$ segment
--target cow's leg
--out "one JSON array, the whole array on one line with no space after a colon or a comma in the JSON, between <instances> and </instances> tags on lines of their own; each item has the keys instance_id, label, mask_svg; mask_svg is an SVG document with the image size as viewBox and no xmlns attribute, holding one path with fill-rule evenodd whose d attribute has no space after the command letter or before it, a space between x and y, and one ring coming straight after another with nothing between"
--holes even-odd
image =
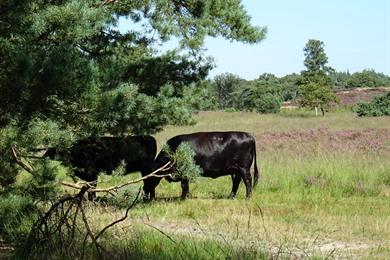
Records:
<instances>
[{"instance_id":1,"label":"cow's leg","mask_svg":"<svg viewBox=\"0 0 390 260\"><path fill-rule=\"evenodd\" d=\"M240 168L240 174L245 184L246 188L246 196L248 199L251 195L251 189L252 179L250 173L250 169Z\"/></svg>"},{"instance_id":2,"label":"cow's leg","mask_svg":"<svg viewBox=\"0 0 390 260\"><path fill-rule=\"evenodd\" d=\"M150 189L145 181L144 182L143 189L144 195L143 193L143 198L145 202L150 201Z\"/></svg>"},{"instance_id":3,"label":"cow's leg","mask_svg":"<svg viewBox=\"0 0 390 260\"><path fill-rule=\"evenodd\" d=\"M181 182L182 192L181 199L184 199L182 200L186 199L187 196L189 192L189 181L187 180L182 180Z\"/></svg>"},{"instance_id":4,"label":"cow's leg","mask_svg":"<svg viewBox=\"0 0 390 260\"><path fill-rule=\"evenodd\" d=\"M146 202L151 201L155 199L155 189L159 183L160 182L160 178L150 177L152 178L145 179L144 182L143 190L144 192L144 201Z\"/></svg>"},{"instance_id":5,"label":"cow's leg","mask_svg":"<svg viewBox=\"0 0 390 260\"><path fill-rule=\"evenodd\" d=\"M237 192L241 179L241 178L240 174L233 174L231 175L232 181L232 190L229 196L229 198L234 199L237 193Z\"/></svg>"},{"instance_id":6,"label":"cow's leg","mask_svg":"<svg viewBox=\"0 0 390 260\"><path fill-rule=\"evenodd\" d=\"M147 202L152 201L155 197L155 188L151 180L146 180L145 179L143 188L144 194L144 201Z\"/></svg>"}]
</instances>

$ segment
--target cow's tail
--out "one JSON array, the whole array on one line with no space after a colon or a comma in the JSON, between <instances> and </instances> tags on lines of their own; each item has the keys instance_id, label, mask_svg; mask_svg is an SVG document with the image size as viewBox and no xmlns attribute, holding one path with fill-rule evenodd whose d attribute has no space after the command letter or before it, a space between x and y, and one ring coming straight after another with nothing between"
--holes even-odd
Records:
<instances>
[{"instance_id":1,"label":"cow's tail","mask_svg":"<svg viewBox=\"0 0 390 260\"><path fill-rule=\"evenodd\" d=\"M256 143L254 139L253 146L253 150L254 166L254 177L253 188L256 187L257 184L259 179L259 173L257 165L256 150Z\"/></svg>"}]
</instances>

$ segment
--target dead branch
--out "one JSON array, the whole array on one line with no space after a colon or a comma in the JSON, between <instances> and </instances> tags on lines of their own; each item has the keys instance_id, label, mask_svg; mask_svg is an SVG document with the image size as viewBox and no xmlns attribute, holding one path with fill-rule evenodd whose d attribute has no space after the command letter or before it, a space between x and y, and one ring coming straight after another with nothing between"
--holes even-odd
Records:
<instances>
[{"instance_id":1,"label":"dead branch","mask_svg":"<svg viewBox=\"0 0 390 260\"><path fill-rule=\"evenodd\" d=\"M86 237L87 236L89 236L91 239L96 248L100 256L101 254L101 253L100 249L104 250L102 246L98 243L89 225L88 220L85 214L84 209L83 207L80 207L80 212L82 213L82 217L85 227L87 231Z\"/></svg>"},{"instance_id":2,"label":"dead branch","mask_svg":"<svg viewBox=\"0 0 390 260\"><path fill-rule=\"evenodd\" d=\"M131 184L137 183L150 178L154 177L161 178L168 177L172 177L172 174L170 174L158 175L157 173L161 171L167 171L173 167L174 163L170 162L168 162L163 166L149 174L140 178L133 180L117 185L106 188L91 188L87 191L92 192L104 192L109 193L112 191L116 191L122 188ZM91 184L87 182L82 186L75 184L65 182L61 182L62 185L77 189L81 189L86 185L92 186Z\"/></svg>"},{"instance_id":3,"label":"dead branch","mask_svg":"<svg viewBox=\"0 0 390 260\"><path fill-rule=\"evenodd\" d=\"M105 0L100 4L103 5L107 5L116 1L117 0Z\"/></svg>"},{"instance_id":4,"label":"dead branch","mask_svg":"<svg viewBox=\"0 0 390 260\"><path fill-rule=\"evenodd\" d=\"M72 183L64 182L60 182L61 185L77 189L81 189L85 186L89 187L89 189L88 191L92 192L90 191L92 191L92 187L94 187L94 185L92 185L96 182L84 182L77 184L79 183Z\"/></svg>"},{"instance_id":5,"label":"dead branch","mask_svg":"<svg viewBox=\"0 0 390 260\"><path fill-rule=\"evenodd\" d=\"M23 162L19 156L18 157L18 153L16 147L12 146L11 148L12 154L17 164L27 171L27 172L32 173L34 169L33 168L33 167Z\"/></svg>"},{"instance_id":6,"label":"dead branch","mask_svg":"<svg viewBox=\"0 0 390 260\"><path fill-rule=\"evenodd\" d=\"M127 209L124 216L121 218L113 222L105 227L95 236L95 240L97 241L100 236L109 228L118 223L123 221L127 218L129 210L134 206L138 199L141 192L141 189L139 189L139 190L136 197L133 201L132 203Z\"/></svg>"},{"instance_id":7,"label":"dead branch","mask_svg":"<svg viewBox=\"0 0 390 260\"><path fill-rule=\"evenodd\" d=\"M70 231L67 233L72 235L68 241L69 245L73 244L77 213L78 213L78 208L82 208L82 198L89 188L85 185L76 196L71 196L69 195L60 199L50 207L48 211L35 222L31 230L25 246L27 255L39 253L41 258L45 254L44 252L50 251L53 241L53 237L57 236L63 243L67 243L63 240L65 234L62 232ZM64 212L64 205L69 203L68 209ZM76 213L72 216L74 205L76 205ZM67 222L69 219L73 219L72 223ZM44 249L44 250L35 251L37 248Z\"/></svg>"},{"instance_id":8,"label":"dead branch","mask_svg":"<svg viewBox=\"0 0 390 260\"><path fill-rule=\"evenodd\" d=\"M53 253L52 249L59 244L63 245L59 249L61 254L67 251L70 257L75 256L80 256L80 252L83 259L85 249L90 245L94 246L101 257L110 253L99 243L99 237L110 228L123 221L128 217L130 211L137 202L141 192L141 187L135 199L127 209L124 216L112 222L99 231L94 231L86 213L83 197L88 192L107 192L116 191L124 186L142 181L148 178L156 177L159 178L170 176L172 174L156 175L161 171L167 171L172 168L175 162L168 162L168 163L146 176L115 186L104 189L94 189L94 183L90 182L79 184L63 183L63 185L74 188L79 189L78 195L69 195L60 199L50 207L48 211L35 222L30 232L26 246L26 253L33 258L38 256L47 258ZM81 248L79 249L75 243L80 236L84 238ZM172 241L176 243L171 237L155 227L148 225L158 230ZM13 148L13 152L18 159L18 151Z\"/></svg>"}]
</instances>

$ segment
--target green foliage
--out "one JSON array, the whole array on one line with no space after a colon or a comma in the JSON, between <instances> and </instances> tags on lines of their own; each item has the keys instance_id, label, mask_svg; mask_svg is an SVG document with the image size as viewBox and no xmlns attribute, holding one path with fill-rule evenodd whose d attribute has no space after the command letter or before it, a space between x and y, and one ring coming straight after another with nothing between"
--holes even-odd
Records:
<instances>
[{"instance_id":1,"label":"green foliage","mask_svg":"<svg viewBox=\"0 0 390 260\"><path fill-rule=\"evenodd\" d=\"M119 190L115 195L116 196L108 195L104 195L98 198L99 202L103 205L106 205L113 206L117 208L122 208L124 209L128 207L137 199L137 195L139 190L139 187L133 185L129 185L120 189Z\"/></svg>"},{"instance_id":2,"label":"green foliage","mask_svg":"<svg viewBox=\"0 0 390 260\"><path fill-rule=\"evenodd\" d=\"M382 73L378 73L371 69L365 69L365 70L351 74L348 72L338 72L334 71L330 73L330 75L332 82L332 87L335 89L356 88L363 87L375 88L376 87L390 87L390 77Z\"/></svg>"},{"instance_id":3,"label":"green foliage","mask_svg":"<svg viewBox=\"0 0 390 260\"><path fill-rule=\"evenodd\" d=\"M313 108L318 107L323 108L327 106L330 102L334 102L338 100L330 88L324 84L319 83L317 83L322 81L318 80L316 81L318 82L309 82L305 83L300 86L300 93L301 97L300 102L301 106L306 107Z\"/></svg>"},{"instance_id":4,"label":"green foliage","mask_svg":"<svg viewBox=\"0 0 390 260\"><path fill-rule=\"evenodd\" d=\"M13 193L21 194L27 197L31 197L35 201L44 201L54 199L59 187L56 181L56 168L58 165L53 164L48 160L44 160L41 162L35 164L34 170L31 174L32 178L21 183L15 186L15 190Z\"/></svg>"},{"instance_id":5,"label":"green foliage","mask_svg":"<svg viewBox=\"0 0 390 260\"><path fill-rule=\"evenodd\" d=\"M217 108L220 109L232 108L235 107L236 97L235 92L239 91L244 81L237 76L233 74L229 73L225 73L225 74L218 75L214 77L214 84L217 106Z\"/></svg>"},{"instance_id":6,"label":"green foliage","mask_svg":"<svg viewBox=\"0 0 390 260\"><path fill-rule=\"evenodd\" d=\"M243 245L232 246L233 242L226 239L218 241L213 239L203 238L198 238L194 236L190 236L176 235L172 236L170 240L156 231L148 231L143 228L139 228L135 234L134 238L124 242L118 247L124 249L122 252L123 258L132 259L178 259L252 259L266 259L270 257L263 249L255 246L251 247Z\"/></svg>"},{"instance_id":7,"label":"green foliage","mask_svg":"<svg viewBox=\"0 0 390 260\"><path fill-rule=\"evenodd\" d=\"M231 241L225 240L218 240L211 238L198 238L194 236L176 235L166 234L158 231L149 229L144 225L143 227L135 226L134 231L123 239L100 239L100 243L105 249L98 253L95 246L88 246L83 249L83 237L77 237L73 246L73 250L66 255L60 240L45 252L50 259L67 259L70 255L75 258L96 259L105 259L109 258L120 259L137 259L158 260L181 259L214 259L218 260L229 259L269 259L272 254L266 253L266 249L262 247L241 245L237 246L232 246ZM17 252L18 258L25 258L24 252ZM31 253L37 256L41 256L43 252L35 251Z\"/></svg>"},{"instance_id":8,"label":"green foliage","mask_svg":"<svg viewBox=\"0 0 390 260\"><path fill-rule=\"evenodd\" d=\"M321 72L329 72L333 70L332 68L326 66L328 59L324 49L324 43L321 41L313 39L310 39L306 44L303 50L304 52L305 59L304 60L304 64L307 70L303 73L306 74L315 74Z\"/></svg>"},{"instance_id":9,"label":"green foliage","mask_svg":"<svg viewBox=\"0 0 390 260\"><path fill-rule=\"evenodd\" d=\"M348 82L350 80L351 76L352 75L348 72L344 72L332 71L331 73L330 71L329 77L330 77L332 82L331 85L332 89L343 89L347 88Z\"/></svg>"},{"instance_id":10,"label":"green foliage","mask_svg":"<svg viewBox=\"0 0 390 260\"><path fill-rule=\"evenodd\" d=\"M216 98L213 86L210 81L201 81L201 82L184 87L183 92L183 96L187 103L191 106L193 110L198 111L211 110L215 110L217 106Z\"/></svg>"},{"instance_id":11,"label":"green foliage","mask_svg":"<svg viewBox=\"0 0 390 260\"><path fill-rule=\"evenodd\" d=\"M185 179L191 182L195 181L197 177L201 176L203 170L196 164L194 159L195 153L192 149L188 143L182 142L177 148L174 153L168 146L163 147L163 151L166 152L173 162L174 162L173 179Z\"/></svg>"},{"instance_id":12,"label":"green foliage","mask_svg":"<svg viewBox=\"0 0 390 260\"><path fill-rule=\"evenodd\" d=\"M355 110L359 117L360 116L389 116L390 114L390 93L380 96L374 97L374 99L369 103L361 103L357 104Z\"/></svg>"},{"instance_id":13,"label":"green foliage","mask_svg":"<svg viewBox=\"0 0 390 260\"><path fill-rule=\"evenodd\" d=\"M299 90L298 84L300 77L300 75L294 73L285 76L281 78L280 79L282 95L284 101L294 100L297 98Z\"/></svg>"},{"instance_id":14,"label":"green foliage","mask_svg":"<svg viewBox=\"0 0 390 260\"><path fill-rule=\"evenodd\" d=\"M208 90L196 82L205 78L212 66L211 59L205 57L201 47L206 36L222 36L229 39L251 43L260 42L265 36L266 28L251 26L249 17L238 0L219 1L135 1L129 0L117 1L75 0L53 1L13 1L8 0L0 2L0 155L0 192L20 193L35 200L52 198L55 192L53 170L49 164L40 160L27 159L30 155L39 156L38 149L49 147L66 148L79 139L106 134L118 135L125 134L150 134L161 130L168 124L184 125L193 123L192 110L211 106L211 102L197 105L198 101L207 95ZM14 185L18 175L23 168L31 172L31 178L17 190ZM164 45L172 36L182 43L175 51L164 52L160 46ZM126 32L119 29L120 19L126 19L131 25Z\"/></svg>"},{"instance_id":15,"label":"green foliage","mask_svg":"<svg viewBox=\"0 0 390 260\"><path fill-rule=\"evenodd\" d=\"M255 111L259 113L275 113L279 112L282 102L280 84L280 80L271 74L263 74L256 80L242 88L238 93L237 103L237 107L241 110L248 111Z\"/></svg>"}]
</instances>

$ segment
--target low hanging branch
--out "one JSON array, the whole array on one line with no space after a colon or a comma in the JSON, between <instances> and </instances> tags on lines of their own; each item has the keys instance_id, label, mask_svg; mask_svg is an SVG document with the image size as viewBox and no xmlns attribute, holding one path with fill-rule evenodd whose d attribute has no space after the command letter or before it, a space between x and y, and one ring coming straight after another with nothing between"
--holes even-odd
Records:
<instances>
[{"instance_id":1,"label":"low hanging branch","mask_svg":"<svg viewBox=\"0 0 390 260\"><path fill-rule=\"evenodd\" d=\"M151 173L150 174L140 178L123 183L119 184L120 185L113 186L106 188L92 188L94 187L94 183L90 182L86 182L81 185L77 184L69 183L65 182L61 182L62 185L73 188L82 190L81 189L86 186L89 187L88 191L91 192L102 192L111 193L112 191L116 191L126 186L136 183L138 183L149 178L155 177L160 178L168 177L172 177L172 174L167 174L159 175L156 173L161 172L162 172L170 170L173 166L175 162L169 162L164 165Z\"/></svg>"}]
</instances>

